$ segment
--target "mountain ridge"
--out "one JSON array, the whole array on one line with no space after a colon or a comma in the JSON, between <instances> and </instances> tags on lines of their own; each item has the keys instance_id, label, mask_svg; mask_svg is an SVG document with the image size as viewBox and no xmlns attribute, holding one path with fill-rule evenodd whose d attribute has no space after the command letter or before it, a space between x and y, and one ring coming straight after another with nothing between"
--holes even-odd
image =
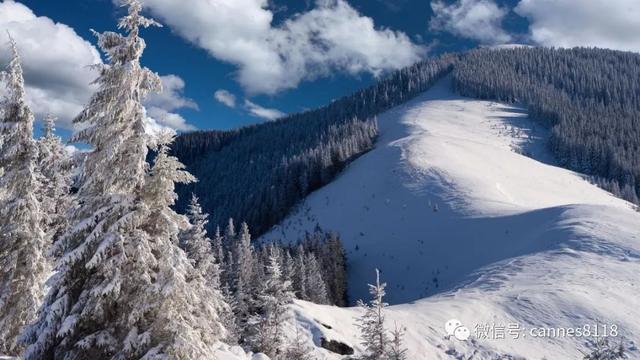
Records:
<instances>
[{"instance_id":1,"label":"mountain ridge","mask_svg":"<svg viewBox=\"0 0 640 360\"><path fill-rule=\"evenodd\" d=\"M406 327L409 358L443 359L448 358L493 358L499 354L507 358L575 357L581 354L589 337L556 338L476 339L474 326L485 324L516 324L527 329L542 327L577 327L597 322L616 325L633 351L640 328L631 320L640 316L634 302L638 287L634 274L640 271L640 214L632 209L632 205L589 183L587 177L534 159L536 151L544 152L544 132L537 133L535 124L517 107L454 95L450 88L450 78L446 78L418 98L379 116L380 138L375 148L352 163L331 183L311 194L291 216L263 237L263 242L277 239L294 240L297 234L319 226L325 230L339 232L348 251L350 295L351 300L368 297L366 284L371 282L374 268L380 268L384 282L388 282L387 299L392 305L386 312L388 321ZM338 309L297 301L294 307L299 321L310 326L310 337L336 339L358 349L357 330L353 325L360 313L357 308ZM470 329L474 338L464 342L446 337L443 324L451 318L458 319ZM525 145L533 152L528 157L520 153ZM322 350L322 358L334 358Z\"/></svg>"}]
</instances>

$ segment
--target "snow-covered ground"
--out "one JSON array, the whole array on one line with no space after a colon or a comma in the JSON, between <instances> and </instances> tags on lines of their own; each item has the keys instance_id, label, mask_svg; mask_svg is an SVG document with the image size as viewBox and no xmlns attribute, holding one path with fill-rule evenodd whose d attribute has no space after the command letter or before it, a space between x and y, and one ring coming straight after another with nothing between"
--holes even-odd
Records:
<instances>
[{"instance_id":1,"label":"snow-covered ground","mask_svg":"<svg viewBox=\"0 0 640 360\"><path fill-rule=\"evenodd\" d=\"M406 327L409 359L495 359L498 354L515 358L540 359L581 358L588 336L536 337L534 327L575 328L588 325L613 326L631 344L640 342L640 215L631 205L588 183L581 175L555 166L544 145L547 134L528 119L524 110L511 106L459 97L449 90L450 79L445 79L420 97L379 117L381 136L375 149L353 162L335 181L310 195L297 211L263 238L293 240L317 226L340 233L349 257L349 294L352 300L368 297L366 284L374 279L374 268L381 268L383 281L388 282L388 326L396 324ZM344 309L299 302L293 308L299 323L314 336L316 345L321 335L358 348L357 330L354 325L359 309ZM472 337L464 342L445 335L444 323L454 317L469 329ZM327 351L318 350L318 358L338 358Z\"/></svg>"}]
</instances>

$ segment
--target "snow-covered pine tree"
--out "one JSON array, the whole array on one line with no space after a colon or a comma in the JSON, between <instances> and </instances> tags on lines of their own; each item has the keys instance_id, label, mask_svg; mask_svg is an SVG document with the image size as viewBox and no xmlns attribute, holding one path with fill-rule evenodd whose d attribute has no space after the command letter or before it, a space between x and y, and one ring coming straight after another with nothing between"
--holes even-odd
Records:
<instances>
[{"instance_id":1,"label":"snow-covered pine tree","mask_svg":"<svg viewBox=\"0 0 640 360\"><path fill-rule=\"evenodd\" d=\"M143 249L137 252L141 257L133 266L134 271L123 279L133 284L138 276L155 276L155 281L149 284L144 283L148 288L140 294L136 294L130 299L143 295L142 299L134 300L133 313L128 317L143 323L151 323L151 329L145 334L139 332L140 326L134 326L125 340L125 352L128 346L136 357L140 354L157 354L177 359L208 359L212 351L212 345L221 337L223 329L220 322L219 314L228 310L219 288L218 278L216 266L205 233L197 233L202 238L195 240L192 249L197 258L195 269L184 252L176 246L180 231L189 228L187 218L176 213L172 208L176 201L175 184L192 182L196 179L187 172L177 158L169 155L169 146L173 141L173 132L164 132L157 135L156 141L159 147L153 166L147 176L142 193L142 206L146 206L141 218L141 235L150 246L149 250ZM149 348L149 334L155 344L154 348ZM202 273L211 270L212 277L203 277Z\"/></svg>"},{"instance_id":2,"label":"snow-covered pine tree","mask_svg":"<svg viewBox=\"0 0 640 360\"><path fill-rule=\"evenodd\" d=\"M35 319L37 311L43 296L43 284L50 268L44 255L47 246L44 232L41 226L43 215L36 195L40 185L36 169L37 147L32 137L34 117L26 102L23 74L16 43L10 39L13 56L5 72L0 75L1 82L6 85L6 91L0 103L0 171L0 241L0 353L16 355L22 350L17 339L24 326Z\"/></svg>"},{"instance_id":3,"label":"snow-covered pine tree","mask_svg":"<svg viewBox=\"0 0 640 360\"><path fill-rule=\"evenodd\" d=\"M220 320L226 331L226 334L224 338L224 342L230 345L238 344L242 333L242 330L235 314L237 313L237 305L233 296L228 286L223 285L221 289L223 301L227 304L227 308L222 310L220 313Z\"/></svg>"},{"instance_id":4,"label":"snow-covered pine tree","mask_svg":"<svg viewBox=\"0 0 640 360\"><path fill-rule=\"evenodd\" d=\"M307 281L305 261L305 251L303 246L299 244L296 251L296 255L294 261L294 266L293 277L292 282L294 291L296 295L299 299L307 300Z\"/></svg>"},{"instance_id":5,"label":"snow-covered pine tree","mask_svg":"<svg viewBox=\"0 0 640 360\"><path fill-rule=\"evenodd\" d=\"M305 282L306 286L306 294L305 299L318 304L329 304L329 302L326 284L322 276L322 271L316 258L314 253L307 254L305 262L306 266L305 268L306 272L305 276L306 280Z\"/></svg>"},{"instance_id":6,"label":"snow-covered pine tree","mask_svg":"<svg viewBox=\"0 0 640 360\"><path fill-rule=\"evenodd\" d=\"M175 213L170 207L176 201L175 183L193 180L176 158L167 155L167 144L162 144L151 170L146 160L151 140L145 131L146 115L141 102L149 92L158 91L161 87L159 76L139 64L146 43L139 36L139 29L156 23L140 15L142 6L138 0L127 0L128 14L120 20L119 27L127 31L126 36L113 32L98 34L99 47L106 53L109 64L97 65L99 89L75 121L86 127L74 136L74 140L89 143L94 149L85 159L78 192L79 206L73 210L70 227L55 244L63 253L56 265L56 273L50 282L50 289L37 321L26 329L22 340L29 345L25 353L25 359L70 358L122 359L139 358L207 359L213 351L212 346L222 331L216 311L217 294L206 285L177 244L178 232L187 226L186 218Z\"/></svg>"},{"instance_id":7,"label":"snow-covered pine tree","mask_svg":"<svg viewBox=\"0 0 640 360\"><path fill-rule=\"evenodd\" d=\"M187 216L191 225L180 234L180 242L188 257L194 261L194 266L207 281L208 285L217 290L220 290L220 270L213 253L212 240L208 238L206 228L208 215L203 213L197 197L193 194L190 204L187 210Z\"/></svg>"},{"instance_id":8,"label":"snow-covered pine tree","mask_svg":"<svg viewBox=\"0 0 640 360\"><path fill-rule=\"evenodd\" d=\"M362 308L364 312L362 316L358 319L357 326L360 330L361 334L362 342L366 352L364 359L369 360L380 360L384 359L387 353L388 339L386 331L384 327L384 315L383 310L388 304L383 301L385 291L386 283L380 283L379 269L376 269L376 281L375 285L369 284L369 291L373 298L367 305L360 299L357 304Z\"/></svg>"},{"instance_id":9,"label":"snow-covered pine tree","mask_svg":"<svg viewBox=\"0 0 640 360\"><path fill-rule=\"evenodd\" d=\"M233 251L236 240L236 238L237 234L235 228L234 220L233 218L229 218L227 224L225 228L223 243L223 247L225 251Z\"/></svg>"},{"instance_id":10,"label":"snow-covered pine tree","mask_svg":"<svg viewBox=\"0 0 640 360\"><path fill-rule=\"evenodd\" d=\"M246 319L249 313L252 295L256 292L254 288L254 268L255 258L254 249L251 243L251 237L247 223L242 223L240 231L233 249L233 256L235 263L233 268L234 280L234 292L236 300L238 313L242 318Z\"/></svg>"},{"instance_id":11,"label":"snow-covered pine tree","mask_svg":"<svg viewBox=\"0 0 640 360\"><path fill-rule=\"evenodd\" d=\"M591 352L586 354L583 358L585 360L613 360L626 359L627 352L623 343L621 342L618 344L612 344L607 337L600 337L590 340L588 345L591 347Z\"/></svg>"},{"instance_id":12,"label":"snow-covered pine tree","mask_svg":"<svg viewBox=\"0 0 640 360\"><path fill-rule=\"evenodd\" d=\"M387 360L407 360L407 350L404 346L404 338L405 330L401 327L395 324L395 328L391 333L392 336L387 354Z\"/></svg>"},{"instance_id":13,"label":"snow-covered pine tree","mask_svg":"<svg viewBox=\"0 0 640 360\"><path fill-rule=\"evenodd\" d=\"M251 276L251 281L249 285L250 292L249 292L251 299L255 299L261 288L263 283L268 277L265 271L265 265L268 264L271 254L271 250L277 251L275 255L281 260L279 249L274 247L272 243L261 246L253 251L254 258ZM251 308L250 311L255 311L255 308ZM280 263L281 267L282 270L282 263Z\"/></svg>"},{"instance_id":14,"label":"snow-covered pine tree","mask_svg":"<svg viewBox=\"0 0 640 360\"><path fill-rule=\"evenodd\" d=\"M234 268L235 265L233 253L234 251L233 247L237 236L233 219L231 217L227 222L227 226L225 227L224 234L221 238L222 249L221 250L224 256L221 259L222 263L221 270L221 282L223 287L227 287L229 291L232 295L235 294L235 287L234 283L235 279ZM217 232L216 237L219 237L219 232Z\"/></svg>"},{"instance_id":15,"label":"snow-covered pine tree","mask_svg":"<svg viewBox=\"0 0 640 360\"><path fill-rule=\"evenodd\" d=\"M338 235L334 233L328 233L326 237L325 247L322 253L322 257L318 257L325 276L325 280L328 284L327 289L329 292L331 303L340 306L347 306L347 285L346 256L345 251L341 241Z\"/></svg>"},{"instance_id":16,"label":"snow-covered pine tree","mask_svg":"<svg viewBox=\"0 0 640 360\"><path fill-rule=\"evenodd\" d=\"M212 244L213 252L215 258L218 264L222 265L224 261L224 253L223 242L224 238L221 234L219 226L216 226L216 228L214 236L212 240Z\"/></svg>"},{"instance_id":17,"label":"snow-covered pine tree","mask_svg":"<svg viewBox=\"0 0 640 360\"><path fill-rule=\"evenodd\" d=\"M266 268L266 275L267 277L262 286L256 300L256 307L260 313L252 315L248 323L249 336L247 338L247 343L256 351L264 353L274 359L280 359L284 352L284 339L283 326L288 316L288 305L294 300L290 282L282 280L282 272L276 250L272 249Z\"/></svg>"},{"instance_id":18,"label":"snow-covered pine tree","mask_svg":"<svg viewBox=\"0 0 640 360\"><path fill-rule=\"evenodd\" d=\"M283 278L285 281L289 281L291 282L293 281L294 273L294 260L289 249L284 250L284 255L282 260Z\"/></svg>"},{"instance_id":19,"label":"snow-covered pine tree","mask_svg":"<svg viewBox=\"0 0 640 360\"><path fill-rule=\"evenodd\" d=\"M38 169L41 185L38 195L43 213L47 215L43 217L43 227L49 241L54 242L68 225L67 212L72 204L72 197L70 193L72 182L73 163L62 143L61 138L55 135L55 117L50 114L44 118L43 135L37 142L39 152L38 161Z\"/></svg>"},{"instance_id":20,"label":"snow-covered pine tree","mask_svg":"<svg viewBox=\"0 0 640 360\"><path fill-rule=\"evenodd\" d=\"M233 294L235 289L233 284L235 276L234 273L234 259L232 251L227 251L224 262L221 269L221 284L222 288L227 288L230 294Z\"/></svg>"}]
</instances>

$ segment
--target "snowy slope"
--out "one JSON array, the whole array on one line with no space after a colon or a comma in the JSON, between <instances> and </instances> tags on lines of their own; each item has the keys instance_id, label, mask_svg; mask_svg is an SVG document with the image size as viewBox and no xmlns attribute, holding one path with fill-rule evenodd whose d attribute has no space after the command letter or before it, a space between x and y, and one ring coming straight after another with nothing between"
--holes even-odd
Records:
<instances>
[{"instance_id":1,"label":"snowy slope","mask_svg":"<svg viewBox=\"0 0 640 360\"><path fill-rule=\"evenodd\" d=\"M296 240L303 231L312 231L317 224L324 229L339 231L348 251L351 300L368 297L366 286L373 278L375 266L381 269L383 279L388 282L389 324L395 321L408 328L407 343L412 359L451 358L489 358L496 353L536 359L578 358L586 338L525 338L492 340L474 339L475 324L516 324L521 328L548 326L582 326L600 320L603 324L616 325L626 338L637 343L640 332L640 285L637 275L640 271L640 216L629 204L590 184L579 174L553 166L551 157L544 148L545 132L530 122L521 108L458 97L449 90L449 79L445 79L420 97L379 117L381 137L376 148L351 164L338 179L309 196L296 212L263 238ZM317 344L320 333L353 345L358 343L353 317L357 315L357 309L341 309L298 302L295 307L297 316L315 335ZM464 342L445 338L443 323L452 318L458 319L471 330L472 338ZM330 324L331 330L318 323Z\"/></svg>"}]
</instances>

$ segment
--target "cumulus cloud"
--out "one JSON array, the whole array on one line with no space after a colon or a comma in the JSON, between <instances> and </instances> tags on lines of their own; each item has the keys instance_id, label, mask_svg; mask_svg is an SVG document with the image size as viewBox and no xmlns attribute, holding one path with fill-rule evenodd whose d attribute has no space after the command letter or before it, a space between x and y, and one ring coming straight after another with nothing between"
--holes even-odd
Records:
<instances>
[{"instance_id":1,"label":"cumulus cloud","mask_svg":"<svg viewBox=\"0 0 640 360\"><path fill-rule=\"evenodd\" d=\"M0 67L8 63L11 55L8 46L7 30L16 41L23 63L29 104L39 118L50 112L60 118L59 127L71 128L71 121L82 109L95 89L91 84L97 75L87 66L101 62L99 53L90 43L82 38L69 26L54 22L45 16L37 16L25 5L10 0L0 1Z\"/></svg>"},{"instance_id":2,"label":"cumulus cloud","mask_svg":"<svg viewBox=\"0 0 640 360\"><path fill-rule=\"evenodd\" d=\"M196 130L194 126L187 123L186 119L175 111L182 109L188 109L199 110L198 106L193 100L186 97L183 94L185 83L183 79L176 75L171 74L169 75L161 76L163 91L157 94L152 94L145 100L144 104L147 110L147 114L154 120L157 126L162 126L170 128L174 130L183 131Z\"/></svg>"},{"instance_id":3,"label":"cumulus cloud","mask_svg":"<svg viewBox=\"0 0 640 360\"><path fill-rule=\"evenodd\" d=\"M547 46L569 47L578 46L591 46L640 52L640 0L593 0L576 2L575 0L521 0L514 11L529 20L529 28L531 40L536 43Z\"/></svg>"},{"instance_id":4,"label":"cumulus cloud","mask_svg":"<svg viewBox=\"0 0 640 360\"><path fill-rule=\"evenodd\" d=\"M492 0L459 0L449 5L440 0L431 1L431 7L434 14L430 21L430 29L437 31L446 31L458 36L476 40L484 44L496 44L505 43L511 40L511 36L502 29L502 20L509 11L505 8L500 7Z\"/></svg>"},{"instance_id":5,"label":"cumulus cloud","mask_svg":"<svg viewBox=\"0 0 640 360\"><path fill-rule=\"evenodd\" d=\"M219 102L230 108L235 108L236 104L236 99L235 95L226 90L222 89L218 89L214 94L214 98Z\"/></svg>"},{"instance_id":6,"label":"cumulus cloud","mask_svg":"<svg viewBox=\"0 0 640 360\"><path fill-rule=\"evenodd\" d=\"M145 0L145 6L183 38L206 50L214 57L237 66L237 80L250 93L272 94L286 89L295 88L300 82L329 74L333 71L344 71L351 74L366 72L378 74L385 70L403 67L418 60L426 49L413 43L404 33L375 27L373 20L360 14L344 0L317 0L313 9L290 18L278 25L273 24L274 12L269 10L269 0L191 0L187 7L182 0Z\"/></svg>"},{"instance_id":7,"label":"cumulus cloud","mask_svg":"<svg viewBox=\"0 0 640 360\"><path fill-rule=\"evenodd\" d=\"M265 119L271 121L284 117L286 114L276 109L266 108L254 103L249 100L245 100L245 107L249 114L253 116Z\"/></svg>"},{"instance_id":8,"label":"cumulus cloud","mask_svg":"<svg viewBox=\"0 0 640 360\"><path fill-rule=\"evenodd\" d=\"M157 94L151 94L145 101L145 105L163 108L168 111L172 111L183 108L187 108L197 110L199 109L198 105L191 99L184 97L183 93L185 86L185 81L177 75L171 74L167 75L161 76L161 80L163 91Z\"/></svg>"},{"instance_id":9,"label":"cumulus cloud","mask_svg":"<svg viewBox=\"0 0 640 360\"><path fill-rule=\"evenodd\" d=\"M195 130L196 127L188 123L181 115L177 113L173 113L161 108L155 107L148 107L147 112L148 116L152 118L158 125L170 128L174 130L182 131L186 131Z\"/></svg>"}]
</instances>

